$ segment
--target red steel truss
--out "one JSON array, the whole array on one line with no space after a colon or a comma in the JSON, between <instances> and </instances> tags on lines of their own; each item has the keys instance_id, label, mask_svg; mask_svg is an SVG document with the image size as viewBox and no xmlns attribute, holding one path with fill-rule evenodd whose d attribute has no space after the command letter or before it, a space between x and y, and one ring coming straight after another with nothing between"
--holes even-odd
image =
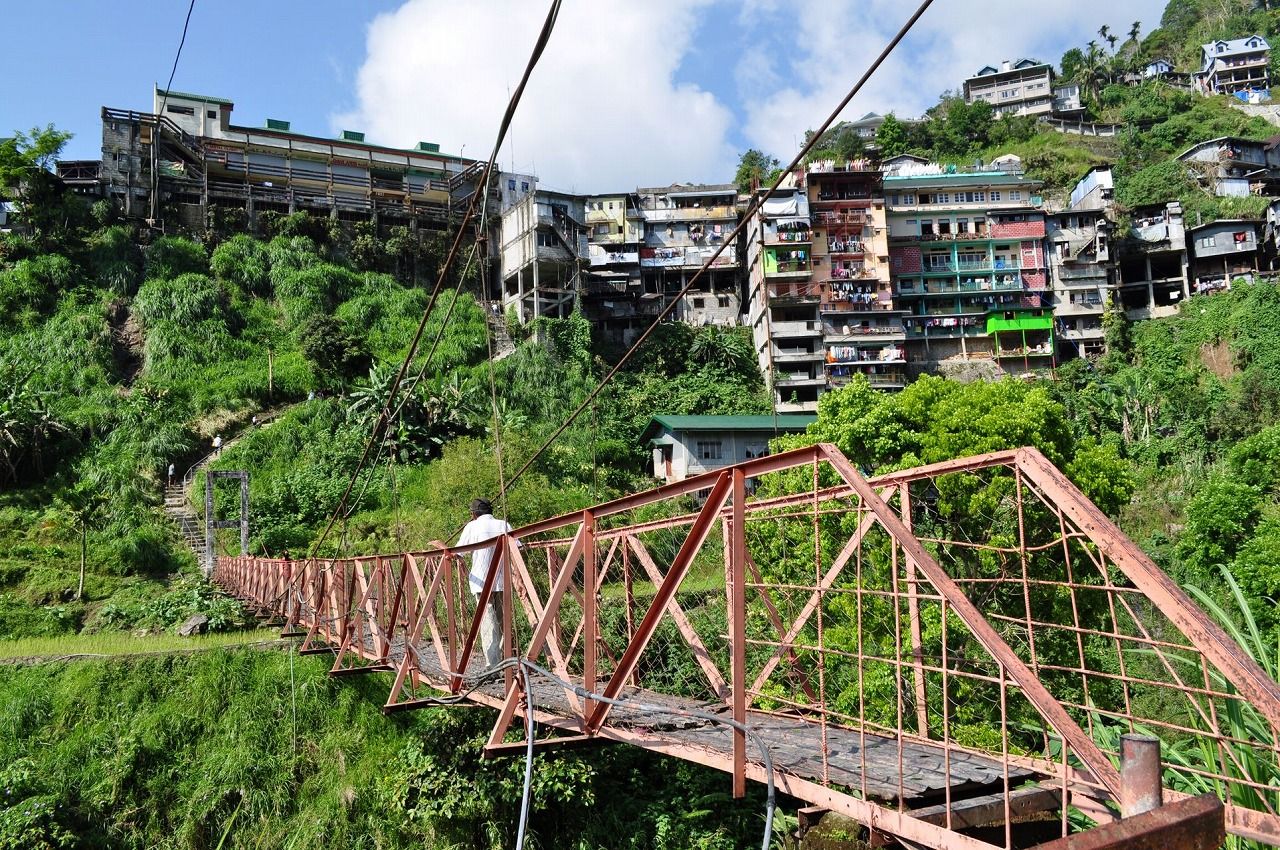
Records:
<instances>
[{"instance_id":1,"label":"red steel truss","mask_svg":"<svg viewBox=\"0 0 1280 850\"><path fill-rule=\"evenodd\" d=\"M764 457L532 524L486 543L397 554L304 562L224 557L213 576L223 587L304 639L302 652L333 652L335 676L383 670L394 675L385 711L432 705L451 694L498 710L487 752L494 755L525 747L524 718L536 723L538 748L590 741L625 742L727 771L737 795L768 774L747 736L769 748L774 784L785 793L858 820L879 837L934 848L1009 848L1085 830L1093 846L1125 846L1137 834L1168 849L1215 846L1225 832L1280 846L1280 791L1256 779L1253 765L1280 761L1280 687L1036 448L1003 451L866 478L833 445L823 444ZM500 675L480 676L480 612L493 598L498 566L508 592L499 594L505 657L526 659L553 674L525 679L508 666ZM1121 736L1136 733L1161 739L1163 767L1120 771ZM467 589L467 555L488 546L495 566L478 598ZM1165 808L1143 814L1162 793L1126 777L1163 775ZM693 710L737 721L734 729L698 720Z\"/></svg>"}]
</instances>

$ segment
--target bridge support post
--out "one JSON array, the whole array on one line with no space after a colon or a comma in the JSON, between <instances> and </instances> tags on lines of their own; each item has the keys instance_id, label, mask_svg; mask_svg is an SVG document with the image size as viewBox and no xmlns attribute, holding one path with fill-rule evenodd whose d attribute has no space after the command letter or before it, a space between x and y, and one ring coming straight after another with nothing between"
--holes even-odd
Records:
<instances>
[{"instance_id":1,"label":"bridge support post","mask_svg":"<svg viewBox=\"0 0 1280 850\"><path fill-rule=\"evenodd\" d=\"M222 528L238 528L240 539L240 553L242 557L249 555L249 471L233 471L205 470L205 547L203 571L206 578L211 576L216 565L215 540L215 530ZM218 479L235 479L240 481L240 517L235 520L218 520L215 513L214 502L214 482Z\"/></svg>"},{"instance_id":2,"label":"bridge support post","mask_svg":"<svg viewBox=\"0 0 1280 850\"><path fill-rule=\"evenodd\" d=\"M1158 738L1138 734L1128 733L1121 736L1120 766L1121 770L1121 815L1126 818L1157 809L1163 805L1161 774L1161 744Z\"/></svg>"},{"instance_id":3,"label":"bridge support post","mask_svg":"<svg viewBox=\"0 0 1280 850\"><path fill-rule=\"evenodd\" d=\"M732 717L737 724L746 724L745 651L745 565L746 559L744 525L745 517L745 474L739 467L732 471L731 493L732 505L728 528L730 564L730 609L731 683ZM746 760L746 738L741 728L733 730L733 768L732 781L734 798L742 798L746 792L745 764Z\"/></svg>"}]
</instances>

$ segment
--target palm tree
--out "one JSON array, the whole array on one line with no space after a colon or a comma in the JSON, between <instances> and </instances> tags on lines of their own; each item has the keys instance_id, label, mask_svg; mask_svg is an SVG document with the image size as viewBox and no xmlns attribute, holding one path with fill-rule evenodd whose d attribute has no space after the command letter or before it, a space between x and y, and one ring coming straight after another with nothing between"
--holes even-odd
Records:
<instances>
[{"instance_id":1,"label":"palm tree","mask_svg":"<svg viewBox=\"0 0 1280 850\"><path fill-rule=\"evenodd\" d=\"M1108 34L1105 38L1114 53L1116 44L1119 38L1113 34Z\"/></svg>"},{"instance_id":2,"label":"palm tree","mask_svg":"<svg viewBox=\"0 0 1280 850\"><path fill-rule=\"evenodd\" d=\"M1141 21L1134 21L1128 34L1129 39L1135 43L1139 41L1141 25Z\"/></svg>"},{"instance_id":3,"label":"palm tree","mask_svg":"<svg viewBox=\"0 0 1280 850\"><path fill-rule=\"evenodd\" d=\"M1108 40L1110 35L1110 31L1109 26L1104 24L1099 28L1098 33L1100 40L1104 41Z\"/></svg>"}]
</instances>

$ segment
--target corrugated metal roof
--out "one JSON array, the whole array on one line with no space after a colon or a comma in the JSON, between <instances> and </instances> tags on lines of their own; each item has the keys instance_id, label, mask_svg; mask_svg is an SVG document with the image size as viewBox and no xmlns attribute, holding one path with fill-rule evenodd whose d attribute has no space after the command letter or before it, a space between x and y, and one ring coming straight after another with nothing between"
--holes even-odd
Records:
<instances>
[{"instance_id":1,"label":"corrugated metal roof","mask_svg":"<svg viewBox=\"0 0 1280 850\"><path fill-rule=\"evenodd\" d=\"M663 415L653 416L645 434L655 431L655 424L673 431L748 430L773 431L775 427L779 430L792 431L802 430L817 420L816 414L789 414L776 416L768 415Z\"/></svg>"}]
</instances>

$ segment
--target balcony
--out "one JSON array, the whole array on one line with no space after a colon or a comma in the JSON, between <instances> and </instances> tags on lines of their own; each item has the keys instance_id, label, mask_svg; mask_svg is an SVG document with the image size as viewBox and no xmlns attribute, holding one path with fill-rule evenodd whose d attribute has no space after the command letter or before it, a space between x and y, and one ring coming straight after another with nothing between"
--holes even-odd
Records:
<instances>
[{"instance_id":1,"label":"balcony","mask_svg":"<svg viewBox=\"0 0 1280 850\"><path fill-rule=\"evenodd\" d=\"M838 366L868 366L906 363L905 351L894 347L879 349L853 349L848 346L842 346L832 349L826 361L827 367Z\"/></svg>"},{"instance_id":2,"label":"balcony","mask_svg":"<svg viewBox=\"0 0 1280 850\"><path fill-rule=\"evenodd\" d=\"M826 242L826 251L830 255L861 256L867 254L867 247L865 243L857 240L850 240L828 239Z\"/></svg>"},{"instance_id":3,"label":"balcony","mask_svg":"<svg viewBox=\"0 0 1280 850\"><path fill-rule=\"evenodd\" d=\"M775 348L772 353L772 359L775 364L783 364L814 363L822 359L822 353L819 351L805 351L783 350Z\"/></svg>"},{"instance_id":4,"label":"balcony","mask_svg":"<svg viewBox=\"0 0 1280 850\"><path fill-rule=\"evenodd\" d=\"M907 382L905 373L898 371L879 373L865 373L860 371L848 370L850 374L830 374L830 382L832 386L837 387L842 386L850 382L855 374L863 375L871 387L881 389L901 389L905 387Z\"/></svg>"},{"instance_id":5,"label":"balcony","mask_svg":"<svg viewBox=\"0 0 1280 850\"><path fill-rule=\"evenodd\" d=\"M929 325L921 323L912 323L904 327L907 338L911 339L973 337L983 337L987 336L984 325L975 324Z\"/></svg>"},{"instance_id":6,"label":"balcony","mask_svg":"<svg viewBox=\"0 0 1280 850\"><path fill-rule=\"evenodd\" d=\"M797 338L822 336L822 324L816 320L802 321L773 321L770 326L771 334L776 337L788 337Z\"/></svg>"},{"instance_id":7,"label":"balcony","mask_svg":"<svg viewBox=\"0 0 1280 850\"><path fill-rule=\"evenodd\" d=\"M829 322L824 324L824 335L827 340L833 342L858 342L868 340L891 342L899 341L906 336L903 327L899 325L882 326L857 324L851 325L836 325Z\"/></svg>"},{"instance_id":8,"label":"balcony","mask_svg":"<svg viewBox=\"0 0 1280 850\"><path fill-rule=\"evenodd\" d=\"M824 295L824 288L821 284L813 283L799 283L789 284L783 283L781 284L769 284L767 288L768 298L772 300L784 300L815 301Z\"/></svg>"},{"instance_id":9,"label":"balcony","mask_svg":"<svg viewBox=\"0 0 1280 850\"><path fill-rule=\"evenodd\" d=\"M833 207L851 209L867 209L871 207L873 200L869 194L865 193L820 192L817 197L810 201L811 206Z\"/></svg>"},{"instance_id":10,"label":"balcony","mask_svg":"<svg viewBox=\"0 0 1280 850\"><path fill-rule=\"evenodd\" d=\"M825 294L820 304L819 310L824 313L857 313L894 312L895 308L892 300L880 300L875 297L858 296L848 297L842 297L836 294Z\"/></svg>"},{"instance_id":11,"label":"balcony","mask_svg":"<svg viewBox=\"0 0 1280 850\"><path fill-rule=\"evenodd\" d=\"M797 231L765 232L763 241L765 245L795 245L811 243L812 239L811 231L807 230Z\"/></svg>"},{"instance_id":12,"label":"balcony","mask_svg":"<svg viewBox=\"0 0 1280 850\"><path fill-rule=\"evenodd\" d=\"M642 212L645 220L651 222L717 220L715 219L737 220L737 207L729 205L721 206L695 207L656 209L644 208Z\"/></svg>"},{"instance_id":13,"label":"balcony","mask_svg":"<svg viewBox=\"0 0 1280 850\"><path fill-rule=\"evenodd\" d=\"M831 160L823 160L810 162L806 169L809 174L838 174L853 173L857 174L868 173L878 174L882 169L875 163L869 160L855 159L842 162Z\"/></svg>"},{"instance_id":14,"label":"balcony","mask_svg":"<svg viewBox=\"0 0 1280 850\"><path fill-rule=\"evenodd\" d=\"M774 382L776 388L791 388L809 386L821 386L826 384L826 374L816 377L806 372L797 373L777 373Z\"/></svg>"},{"instance_id":15,"label":"balcony","mask_svg":"<svg viewBox=\"0 0 1280 850\"><path fill-rule=\"evenodd\" d=\"M791 260L787 261L779 261L771 267L767 261L765 267L765 279L779 279L808 277L811 272L811 263L807 260Z\"/></svg>"},{"instance_id":16,"label":"balcony","mask_svg":"<svg viewBox=\"0 0 1280 850\"><path fill-rule=\"evenodd\" d=\"M922 243L927 244L931 243L942 244L957 242L987 242L992 241L993 237L985 231L981 232L949 233L891 234L891 240L895 243Z\"/></svg>"},{"instance_id":17,"label":"balcony","mask_svg":"<svg viewBox=\"0 0 1280 850\"><path fill-rule=\"evenodd\" d=\"M825 280L836 281L877 281L885 278L879 269L862 267L854 268L837 268L831 269L829 277Z\"/></svg>"},{"instance_id":18,"label":"balcony","mask_svg":"<svg viewBox=\"0 0 1280 850\"><path fill-rule=\"evenodd\" d=\"M1040 219L1039 221L1008 222L991 222L990 226L991 238L996 239L1041 239L1045 237L1045 223Z\"/></svg>"},{"instance_id":19,"label":"balcony","mask_svg":"<svg viewBox=\"0 0 1280 850\"><path fill-rule=\"evenodd\" d=\"M592 250L590 256L590 263L592 267L619 264L635 264L639 262L639 253L635 251L620 252L616 251L596 251Z\"/></svg>"},{"instance_id":20,"label":"balcony","mask_svg":"<svg viewBox=\"0 0 1280 850\"><path fill-rule=\"evenodd\" d=\"M826 210L814 212L812 219L815 224L827 226L840 226L845 225L862 227L868 223L867 215L862 209L846 209L844 210Z\"/></svg>"}]
</instances>

